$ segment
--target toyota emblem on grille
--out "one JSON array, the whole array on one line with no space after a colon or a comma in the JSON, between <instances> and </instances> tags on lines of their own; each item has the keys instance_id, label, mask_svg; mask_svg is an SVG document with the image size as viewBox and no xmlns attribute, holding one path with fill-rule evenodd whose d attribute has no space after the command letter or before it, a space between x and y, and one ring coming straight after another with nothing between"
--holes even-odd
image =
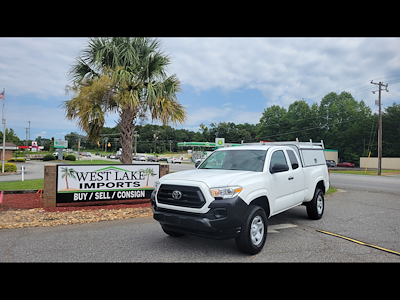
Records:
<instances>
[{"instance_id":1,"label":"toyota emblem on grille","mask_svg":"<svg viewBox=\"0 0 400 300\"><path fill-rule=\"evenodd\" d=\"M182 193L180 191L176 190L172 192L172 197L176 200L177 200L181 199L182 195Z\"/></svg>"}]
</instances>

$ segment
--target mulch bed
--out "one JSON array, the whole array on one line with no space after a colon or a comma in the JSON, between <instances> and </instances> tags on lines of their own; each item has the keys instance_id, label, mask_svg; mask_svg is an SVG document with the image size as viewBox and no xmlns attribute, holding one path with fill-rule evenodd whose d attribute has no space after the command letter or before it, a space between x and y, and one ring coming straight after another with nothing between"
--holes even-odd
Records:
<instances>
[{"instance_id":1,"label":"mulch bed","mask_svg":"<svg viewBox=\"0 0 400 300\"><path fill-rule=\"evenodd\" d=\"M53 207L49 207L43 208L43 197L41 199L40 194L32 193L25 193L23 194L3 194L2 202L0 205L0 211L8 210L12 209L14 210L18 209L22 210L26 209L41 208L47 212L54 212L86 210L97 210L102 209L113 210L126 208L151 207L150 200L137 200L111 201L105 201L101 203L92 203L89 205L82 203L78 207L76 203L67 204L63 204L63 206Z\"/></svg>"}]
</instances>

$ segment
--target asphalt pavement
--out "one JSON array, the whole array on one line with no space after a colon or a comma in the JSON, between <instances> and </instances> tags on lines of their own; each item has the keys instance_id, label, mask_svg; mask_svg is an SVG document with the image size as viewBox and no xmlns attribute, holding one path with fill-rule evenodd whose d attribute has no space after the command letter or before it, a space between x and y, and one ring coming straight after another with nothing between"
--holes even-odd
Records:
<instances>
[{"instance_id":1,"label":"asphalt pavement","mask_svg":"<svg viewBox=\"0 0 400 300\"><path fill-rule=\"evenodd\" d=\"M330 174L331 185L339 190L335 194L326 196L324 216L319 220L308 220L305 206L299 206L270 218L266 245L260 253L254 256L245 255L237 250L234 240L217 241L204 238L189 236L174 238L166 235L158 223L150 217L144 218L109 221L88 224L10 229L0 229L0 262L400 262L400 177L396 177L338 174ZM34 174L34 168L38 168L37 173L43 172L43 162L31 162L24 165L33 167L28 170ZM194 165L171 165L171 168L194 168ZM326 234L320 231L324 231L335 235ZM368 244L362 245L354 241Z\"/></svg>"},{"instance_id":2,"label":"asphalt pavement","mask_svg":"<svg viewBox=\"0 0 400 300\"><path fill-rule=\"evenodd\" d=\"M150 217L144 218L109 221L87 224L11 229L0 229L0 262L400 262L400 199L398 194L387 192L385 187L378 190L344 187L332 178L332 185L340 190L336 193L326 196L324 216L319 220L308 220L305 206L299 206L268 219L268 235L265 247L258 255L250 256L242 253L237 250L234 240L218 241L199 237L189 236L175 238L165 235L157 221ZM365 246L339 237L320 232L320 230L378 247ZM394 251L399 254L389 253L382 249ZM352 180L347 176L346 181Z\"/></svg>"}]
</instances>

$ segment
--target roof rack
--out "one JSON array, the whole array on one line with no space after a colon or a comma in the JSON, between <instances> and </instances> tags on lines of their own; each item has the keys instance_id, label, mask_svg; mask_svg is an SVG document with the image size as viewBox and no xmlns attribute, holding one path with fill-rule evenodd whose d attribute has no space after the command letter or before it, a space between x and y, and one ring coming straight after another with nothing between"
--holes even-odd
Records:
<instances>
[{"instance_id":1,"label":"roof rack","mask_svg":"<svg viewBox=\"0 0 400 300\"><path fill-rule=\"evenodd\" d=\"M257 143L244 143L241 145L245 146L264 145L297 145L298 147L301 146L309 146L312 148L315 146L321 146L323 150L324 148L325 150L324 144L322 139L320 143L316 142L312 142L312 139L309 140L309 142L299 142L298 138L297 137L295 141L291 141L271 142L264 142L264 141Z\"/></svg>"}]
</instances>

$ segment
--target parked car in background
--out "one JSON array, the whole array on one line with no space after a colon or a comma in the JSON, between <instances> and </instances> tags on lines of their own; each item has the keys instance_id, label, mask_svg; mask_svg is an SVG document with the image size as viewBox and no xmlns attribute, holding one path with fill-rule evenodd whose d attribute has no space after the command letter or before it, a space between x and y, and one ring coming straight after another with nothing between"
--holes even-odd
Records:
<instances>
[{"instance_id":1,"label":"parked car in background","mask_svg":"<svg viewBox=\"0 0 400 300\"><path fill-rule=\"evenodd\" d=\"M169 157L168 159L167 157L167 162L170 163L175 164L173 163L177 163L181 164L181 161L179 157Z\"/></svg>"},{"instance_id":2,"label":"parked car in background","mask_svg":"<svg viewBox=\"0 0 400 300\"><path fill-rule=\"evenodd\" d=\"M328 167L335 167L336 165L335 161L333 160L326 160L326 163Z\"/></svg>"},{"instance_id":3,"label":"parked car in background","mask_svg":"<svg viewBox=\"0 0 400 300\"><path fill-rule=\"evenodd\" d=\"M158 158L154 156L151 156L147 158L147 161L154 162L158 162Z\"/></svg>"},{"instance_id":4,"label":"parked car in background","mask_svg":"<svg viewBox=\"0 0 400 300\"><path fill-rule=\"evenodd\" d=\"M355 164L347 162L341 162L343 163L338 163L337 166L340 167L355 167Z\"/></svg>"},{"instance_id":5,"label":"parked car in background","mask_svg":"<svg viewBox=\"0 0 400 300\"><path fill-rule=\"evenodd\" d=\"M167 158L166 157L162 157L158 159L159 163L161 161L163 161L167 162Z\"/></svg>"},{"instance_id":6,"label":"parked car in background","mask_svg":"<svg viewBox=\"0 0 400 300\"><path fill-rule=\"evenodd\" d=\"M138 161L146 161L146 156L144 155L137 155L139 156L134 156L133 160Z\"/></svg>"}]
</instances>

